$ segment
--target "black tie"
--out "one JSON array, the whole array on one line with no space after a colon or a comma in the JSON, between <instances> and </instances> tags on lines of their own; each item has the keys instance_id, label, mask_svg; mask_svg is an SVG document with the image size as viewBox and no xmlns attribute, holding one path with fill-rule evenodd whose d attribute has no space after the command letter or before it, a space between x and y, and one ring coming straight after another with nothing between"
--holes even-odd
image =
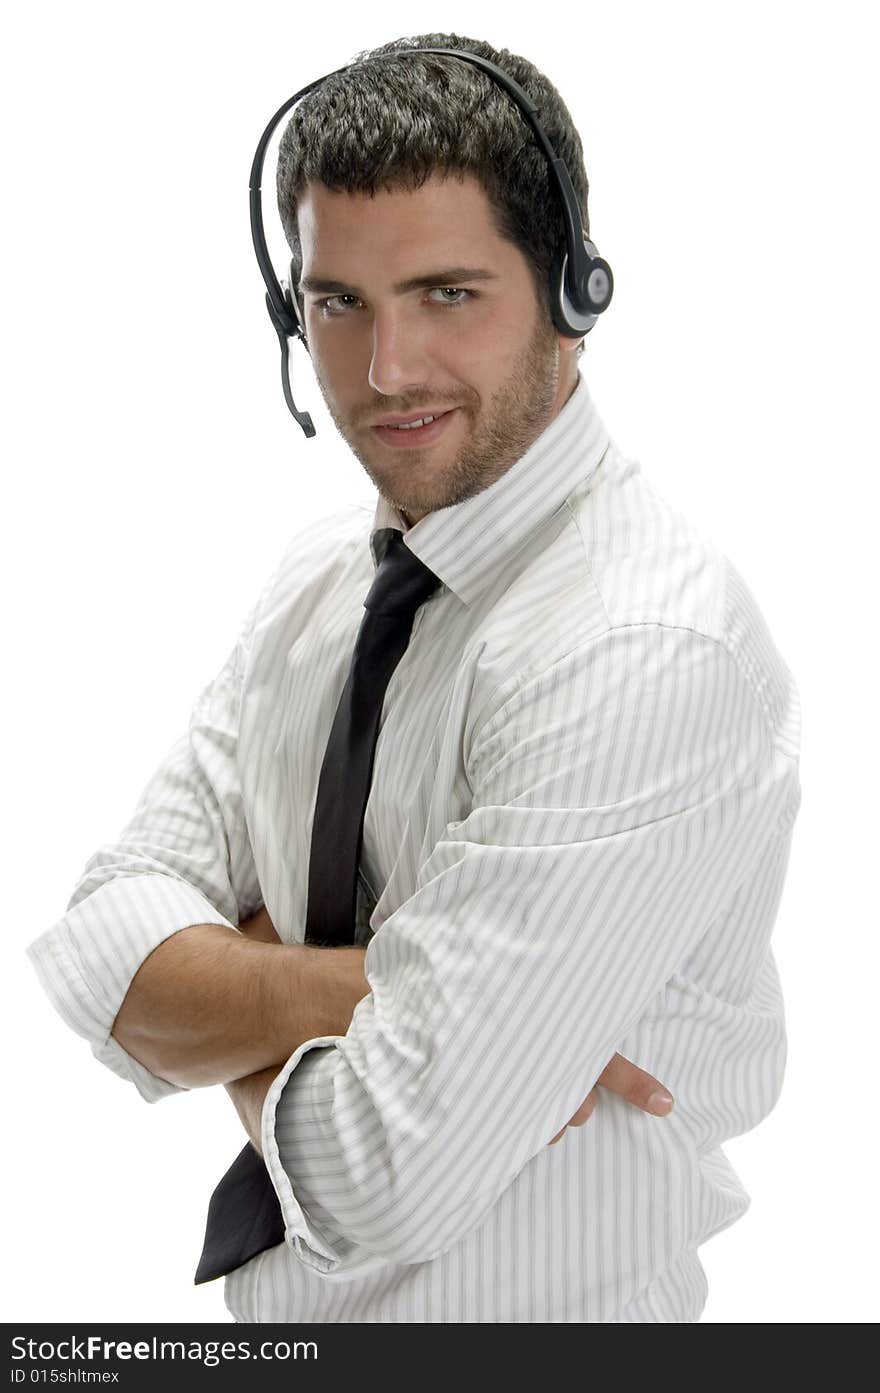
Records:
<instances>
[{"instance_id":1,"label":"black tie","mask_svg":"<svg viewBox=\"0 0 880 1393\"><path fill-rule=\"evenodd\" d=\"M386 545L366 599L348 676L334 718L319 778L311 841L305 942L330 946L354 942L357 877L365 812L384 696L389 681L408 644L416 611L440 584L439 578L407 547L400 532L389 528L377 535L377 553ZM249 1141L216 1188L210 1200L204 1247L194 1281L199 1285L236 1269L261 1252L284 1242L285 1228L278 1199L263 1159Z\"/></svg>"}]
</instances>

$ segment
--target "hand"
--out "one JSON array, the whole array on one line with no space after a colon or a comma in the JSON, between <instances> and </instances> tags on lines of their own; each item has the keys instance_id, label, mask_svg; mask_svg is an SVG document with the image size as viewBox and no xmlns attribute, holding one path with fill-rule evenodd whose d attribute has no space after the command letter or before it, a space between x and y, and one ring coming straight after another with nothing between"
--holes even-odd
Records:
<instances>
[{"instance_id":1,"label":"hand","mask_svg":"<svg viewBox=\"0 0 880 1393\"><path fill-rule=\"evenodd\" d=\"M241 933L252 940L278 944L282 942L275 929L267 910L264 905L256 914L239 924L238 928Z\"/></svg>"},{"instance_id":2,"label":"hand","mask_svg":"<svg viewBox=\"0 0 880 1393\"><path fill-rule=\"evenodd\" d=\"M615 1055L598 1078L597 1083L616 1093L632 1104L653 1115L663 1116L672 1110L674 1103L670 1094L655 1078L619 1054ZM563 1135L568 1126L580 1126L588 1120L598 1101L597 1087L594 1087L569 1121L550 1141L550 1145L556 1143Z\"/></svg>"}]
</instances>

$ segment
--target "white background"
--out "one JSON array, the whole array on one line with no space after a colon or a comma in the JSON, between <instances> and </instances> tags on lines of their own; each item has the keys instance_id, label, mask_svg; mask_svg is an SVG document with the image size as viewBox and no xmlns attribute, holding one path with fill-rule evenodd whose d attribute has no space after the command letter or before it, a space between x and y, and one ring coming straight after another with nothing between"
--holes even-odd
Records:
<instances>
[{"instance_id":1,"label":"white background","mask_svg":"<svg viewBox=\"0 0 880 1393\"><path fill-rule=\"evenodd\" d=\"M877 913L875 800L877 445L875 428L877 295L876 129L870 4L597 2L531 13L501 3L387 4L354 11L276 3L32 3L6 18L2 64L4 385L5 837L6 956L3 1005L6 1117L5 1320L228 1320L220 1284L192 1286L209 1192L243 1141L223 1089L181 1094L152 1107L103 1067L50 1009L23 949L57 920L90 852L118 832L294 531L347 498L374 498L371 485L330 425L301 346L295 353L298 404L313 412L319 436L307 443L282 403L277 349L250 243L246 182L256 142L273 111L296 89L374 44L430 30L449 30L530 56L560 88L585 142L592 234L617 275L614 305L589 338L581 366L607 428L658 488L717 542L743 572L800 687L803 705L802 806L774 942L789 1011L789 1063L782 1100L761 1127L725 1148L753 1198L746 1217L700 1250L711 1283L705 1322L867 1322L875 1319Z\"/></svg>"}]
</instances>

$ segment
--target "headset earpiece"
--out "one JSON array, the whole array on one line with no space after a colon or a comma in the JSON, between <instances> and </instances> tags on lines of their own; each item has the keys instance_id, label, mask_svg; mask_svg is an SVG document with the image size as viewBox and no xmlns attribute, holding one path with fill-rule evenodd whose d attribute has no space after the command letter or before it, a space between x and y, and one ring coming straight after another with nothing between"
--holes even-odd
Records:
<instances>
[{"instance_id":1,"label":"headset earpiece","mask_svg":"<svg viewBox=\"0 0 880 1393\"><path fill-rule=\"evenodd\" d=\"M579 267L571 268L567 249L557 256L554 266L552 293L553 319L559 331L569 337L581 337L592 329L598 315L607 308L613 293L613 278L610 266L599 254L595 245L584 233L583 240L585 254Z\"/></svg>"},{"instance_id":2,"label":"headset earpiece","mask_svg":"<svg viewBox=\"0 0 880 1393\"><path fill-rule=\"evenodd\" d=\"M294 289L297 279L297 274L294 257L290 260L287 281L282 280L281 285L285 307L289 315L291 323L288 335L299 337L308 350L307 340Z\"/></svg>"},{"instance_id":3,"label":"headset earpiece","mask_svg":"<svg viewBox=\"0 0 880 1393\"><path fill-rule=\"evenodd\" d=\"M281 368L282 386L286 404L307 438L312 438L316 433L310 414L298 410L293 398L290 377L290 343L295 338L300 338L308 352L308 345L296 302L291 289L293 282L293 271L291 262L291 285L275 280L265 297L268 314L278 337L281 353Z\"/></svg>"}]
</instances>

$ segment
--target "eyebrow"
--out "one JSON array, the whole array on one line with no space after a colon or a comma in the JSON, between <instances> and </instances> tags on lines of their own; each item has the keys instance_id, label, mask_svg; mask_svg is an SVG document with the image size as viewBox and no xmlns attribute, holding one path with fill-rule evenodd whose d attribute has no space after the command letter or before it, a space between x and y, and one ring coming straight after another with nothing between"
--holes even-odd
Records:
<instances>
[{"instance_id":1,"label":"eyebrow","mask_svg":"<svg viewBox=\"0 0 880 1393\"><path fill-rule=\"evenodd\" d=\"M394 285L394 293L401 294L417 289L441 286L456 288L464 282L485 281L497 279L496 274L481 268L451 267L409 278ZM298 290L321 294L355 294L362 298L362 293L358 288L340 281L311 276L305 276L299 282Z\"/></svg>"}]
</instances>

